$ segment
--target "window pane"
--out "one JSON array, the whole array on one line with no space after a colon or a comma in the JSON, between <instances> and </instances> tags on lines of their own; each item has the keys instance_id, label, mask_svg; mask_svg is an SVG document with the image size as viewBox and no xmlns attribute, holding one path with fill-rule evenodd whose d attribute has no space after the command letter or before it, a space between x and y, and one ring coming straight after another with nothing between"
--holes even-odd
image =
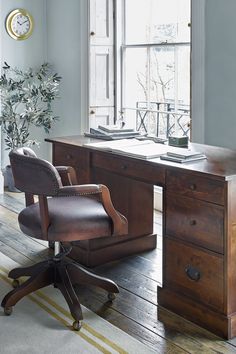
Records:
<instances>
[{"instance_id":1,"label":"window pane","mask_svg":"<svg viewBox=\"0 0 236 354\"><path fill-rule=\"evenodd\" d=\"M125 84L125 98L126 106L135 107L137 101L147 101L148 99L147 93L148 81L148 60L149 62L148 53L148 48L135 48L133 49L129 49L125 51L125 76L124 80Z\"/></svg>"},{"instance_id":2,"label":"window pane","mask_svg":"<svg viewBox=\"0 0 236 354\"><path fill-rule=\"evenodd\" d=\"M179 132L185 135L188 128L189 119L190 89L190 70L189 66L190 50L189 44L185 46L172 46L144 48L126 48L124 54L124 63L125 67L124 78L124 106L128 108L125 113L127 125L135 127L143 132L167 136Z\"/></svg>"},{"instance_id":3,"label":"window pane","mask_svg":"<svg viewBox=\"0 0 236 354\"><path fill-rule=\"evenodd\" d=\"M125 0L125 32L126 44L137 43L150 43L173 42L190 42L190 31L188 24L190 21L190 4L191 0Z\"/></svg>"},{"instance_id":4,"label":"window pane","mask_svg":"<svg viewBox=\"0 0 236 354\"><path fill-rule=\"evenodd\" d=\"M164 102L174 98L174 92L175 64L175 57L174 53L175 49L172 47L157 47L155 48L151 48L150 53L150 98L151 101Z\"/></svg>"},{"instance_id":5,"label":"window pane","mask_svg":"<svg viewBox=\"0 0 236 354\"><path fill-rule=\"evenodd\" d=\"M146 107L146 103L148 100L148 94L147 89L149 80L148 79L149 76L148 71L149 64L148 63L148 48L135 48L133 49L125 50L124 57L125 66L124 79L124 106L135 109L137 105L141 105L141 102L144 102L144 106ZM136 111L134 110L131 111L127 110L125 112L125 117L126 125L135 128L136 126Z\"/></svg>"}]
</instances>

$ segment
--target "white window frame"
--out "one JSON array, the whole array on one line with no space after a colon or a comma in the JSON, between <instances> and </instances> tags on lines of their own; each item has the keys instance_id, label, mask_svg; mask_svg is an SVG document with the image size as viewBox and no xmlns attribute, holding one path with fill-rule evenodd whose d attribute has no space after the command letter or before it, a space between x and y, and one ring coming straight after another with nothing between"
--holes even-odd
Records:
<instances>
[{"instance_id":1,"label":"white window frame","mask_svg":"<svg viewBox=\"0 0 236 354\"><path fill-rule=\"evenodd\" d=\"M116 64L117 62L116 68L119 70L116 74L116 91L117 95L116 100L116 115L119 120L120 115L120 111L121 112L126 109L136 110L136 107L128 107L125 103L125 87L124 83L125 71L124 73L125 67L124 63L125 61L125 55L126 49L133 48L146 48L149 50L153 47L170 47L191 46L191 42L160 43L131 44L126 44L125 35L125 0L116 0L116 15L115 32L120 34L115 38L116 48ZM150 110L153 112L159 112L152 109ZM192 0L190 0L191 4L192 6ZM191 108L191 101L190 106Z\"/></svg>"},{"instance_id":2,"label":"white window frame","mask_svg":"<svg viewBox=\"0 0 236 354\"><path fill-rule=\"evenodd\" d=\"M205 129L205 0L199 0L197 1L191 0L191 65L190 99L191 119L191 139L193 142L204 143ZM115 51L114 49L115 57L115 82L116 86L115 89L116 93L115 100L115 117L118 119L122 110L122 94L121 96L122 88L122 63L121 46L124 41L123 37L124 33L123 29L124 25L121 19L124 19L124 0L115 0Z\"/></svg>"},{"instance_id":3,"label":"white window frame","mask_svg":"<svg viewBox=\"0 0 236 354\"><path fill-rule=\"evenodd\" d=\"M200 0L196 1L192 0L191 7L192 11L191 12L191 110L192 124L191 137L193 142L200 143L205 143L205 4L206 0Z\"/></svg>"}]
</instances>

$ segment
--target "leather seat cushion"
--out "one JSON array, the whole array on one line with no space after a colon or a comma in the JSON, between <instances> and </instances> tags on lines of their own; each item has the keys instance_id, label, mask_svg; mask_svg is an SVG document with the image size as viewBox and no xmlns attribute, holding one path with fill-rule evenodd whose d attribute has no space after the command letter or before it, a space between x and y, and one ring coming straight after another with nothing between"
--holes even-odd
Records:
<instances>
[{"instance_id":1,"label":"leather seat cushion","mask_svg":"<svg viewBox=\"0 0 236 354\"><path fill-rule=\"evenodd\" d=\"M48 198L48 205L50 220L50 224L48 230L48 236L47 240L52 241L68 241L83 240L101 237L111 236L112 232L112 221L105 211L101 203L94 199L82 196L72 196L68 197L58 197ZM23 232L28 235L40 239L46 239L42 234L40 220L39 204L36 203L27 207L21 211L18 218L20 227Z\"/></svg>"}]
</instances>

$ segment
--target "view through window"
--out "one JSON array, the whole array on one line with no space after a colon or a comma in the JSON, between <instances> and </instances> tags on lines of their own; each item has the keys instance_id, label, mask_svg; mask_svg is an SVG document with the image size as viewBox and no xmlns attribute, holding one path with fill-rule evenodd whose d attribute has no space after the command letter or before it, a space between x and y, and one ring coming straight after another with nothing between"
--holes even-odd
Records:
<instances>
[{"instance_id":1,"label":"view through window","mask_svg":"<svg viewBox=\"0 0 236 354\"><path fill-rule=\"evenodd\" d=\"M131 126L143 132L167 137L173 135L190 135L190 129L190 5L191 0L124 0L124 16L123 27L124 31L123 42L121 49L122 57L122 95L121 110L127 126Z\"/></svg>"}]
</instances>

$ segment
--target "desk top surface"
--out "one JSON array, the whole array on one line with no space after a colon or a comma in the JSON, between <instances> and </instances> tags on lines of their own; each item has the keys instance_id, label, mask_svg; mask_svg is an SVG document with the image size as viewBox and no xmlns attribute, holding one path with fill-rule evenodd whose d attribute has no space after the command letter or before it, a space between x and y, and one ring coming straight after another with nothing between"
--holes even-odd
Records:
<instances>
[{"instance_id":1,"label":"desk top surface","mask_svg":"<svg viewBox=\"0 0 236 354\"><path fill-rule=\"evenodd\" d=\"M226 180L236 179L236 151L225 148L200 144L190 143L189 146L194 151L199 151L203 153L207 156L207 159L181 164L179 163L160 160L160 158L156 158L148 160L144 160L139 158L128 157L117 153L115 155L125 159L134 159L146 164L156 164L165 166L169 166L180 169L179 168L187 170L199 172ZM65 144L70 146L77 147L83 147L84 144L92 142L98 142L102 140L100 140L77 135L73 136L69 136L50 138L45 139L45 141L53 143ZM114 154L113 152L104 152L102 153Z\"/></svg>"}]
</instances>

